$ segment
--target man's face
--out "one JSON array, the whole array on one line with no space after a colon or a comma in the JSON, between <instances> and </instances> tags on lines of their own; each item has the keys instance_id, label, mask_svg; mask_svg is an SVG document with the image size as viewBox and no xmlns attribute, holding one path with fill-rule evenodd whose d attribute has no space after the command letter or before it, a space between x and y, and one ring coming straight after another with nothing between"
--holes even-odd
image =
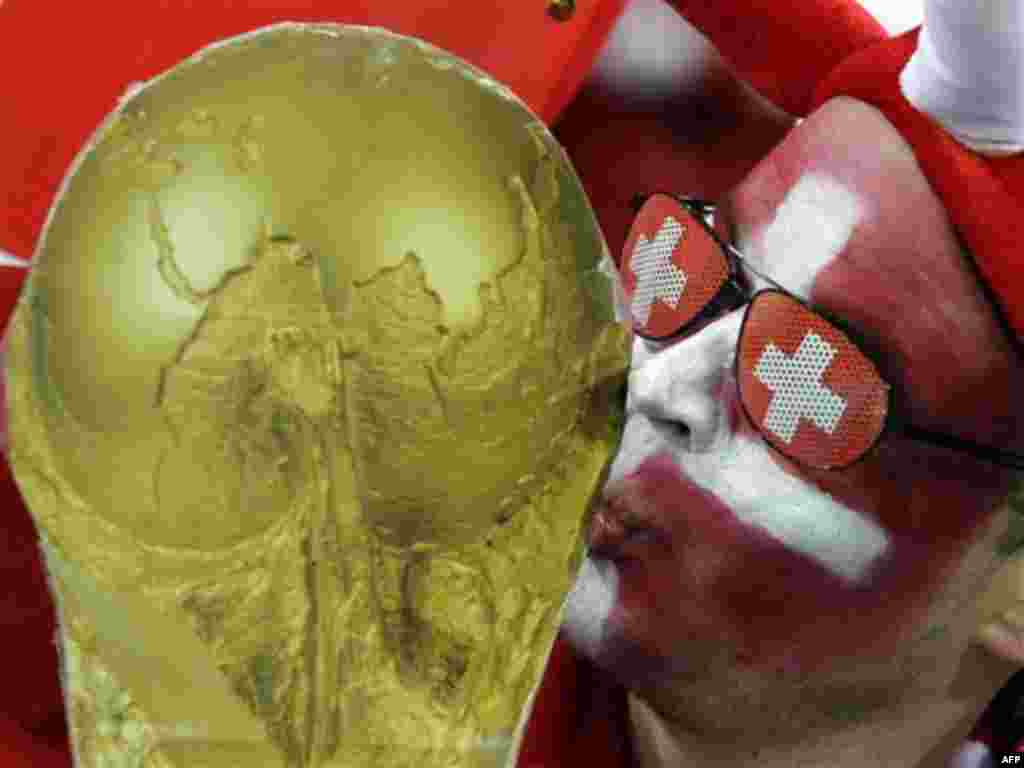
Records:
<instances>
[{"instance_id":1,"label":"man's face","mask_svg":"<svg viewBox=\"0 0 1024 768\"><path fill-rule=\"evenodd\" d=\"M887 659L929 631L925 614L945 589L1007 490L1003 473L966 457L888 433L865 460L837 472L801 469L768 446L746 417L737 396L733 360L744 310L740 307L666 343L635 340L625 434L594 524L591 554L569 605L566 624L575 643L632 687L643 687L653 679L726 686L749 673L763 681L774 675L826 676L861 659ZM1010 392L1020 383L993 315L965 262L941 203L930 189L906 144L877 112L856 102L836 100L803 122L723 201L714 224L761 273L850 326L893 389L893 408L918 426L994 445L1006 445L1015 425ZM621 520L638 527L633 536L621 536ZM768 285L749 272L745 275L755 290Z\"/></svg>"}]
</instances>

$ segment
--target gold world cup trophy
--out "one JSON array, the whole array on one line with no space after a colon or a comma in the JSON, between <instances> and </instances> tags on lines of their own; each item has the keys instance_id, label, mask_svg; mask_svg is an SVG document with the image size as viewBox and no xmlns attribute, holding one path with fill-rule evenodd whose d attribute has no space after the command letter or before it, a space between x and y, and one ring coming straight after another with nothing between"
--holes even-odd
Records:
<instances>
[{"instance_id":1,"label":"gold world cup trophy","mask_svg":"<svg viewBox=\"0 0 1024 768\"><path fill-rule=\"evenodd\" d=\"M219 43L127 94L77 158L52 208L8 337L7 365L11 463L39 531L58 611L63 680L76 765L161 768L458 768L510 765L583 553L581 530L617 443L619 398L628 366L629 332L617 322L614 272L592 210L568 159L542 123L509 91L467 63L420 41L365 27L283 24Z\"/></svg>"}]
</instances>

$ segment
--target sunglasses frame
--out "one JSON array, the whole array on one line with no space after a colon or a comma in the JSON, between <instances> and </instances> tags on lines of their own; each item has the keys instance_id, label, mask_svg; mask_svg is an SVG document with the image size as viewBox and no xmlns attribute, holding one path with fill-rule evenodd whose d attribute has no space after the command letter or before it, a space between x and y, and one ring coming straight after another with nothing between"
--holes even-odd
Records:
<instances>
[{"instance_id":1,"label":"sunglasses frame","mask_svg":"<svg viewBox=\"0 0 1024 768\"><path fill-rule=\"evenodd\" d=\"M737 343L738 348L745 331L750 309L759 296L768 293L782 294L825 320L843 334L865 359L879 370L873 355L868 353L845 324L793 294L775 281L752 267L737 249L725 241L708 221L708 216L714 213L718 206L703 199L656 191L645 195L635 195L632 200L634 215L653 197L660 195L673 199L689 212L722 250L729 266L729 275L720 289L702 310L692 319L668 336L653 337L634 330L635 334L650 341L662 342L680 336L709 316L744 307L744 314ZM751 416L741 393L738 399L745 416L768 446L787 460L806 468L829 471L846 469L860 462L874 451L888 432L920 442L972 456L976 459L1012 469L1024 470L1024 456L944 433L931 431L912 424L894 412L893 386L878 373L886 388L886 414L882 428L874 441L854 459L844 464L822 467L794 458L777 446ZM742 284L740 264L773 286L753 292ZM733 374L739 383L739 356L734 354ZM735 300L722 301L727 288L737 294Z\"/></svg>"}]
</instances>

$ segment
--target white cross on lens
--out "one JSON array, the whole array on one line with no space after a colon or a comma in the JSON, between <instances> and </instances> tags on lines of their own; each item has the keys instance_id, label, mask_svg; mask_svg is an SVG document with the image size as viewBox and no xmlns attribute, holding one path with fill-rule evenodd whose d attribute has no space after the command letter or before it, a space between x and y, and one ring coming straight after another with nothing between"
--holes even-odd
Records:
<instances>
[{"instance_id":1,"label":"white cross on lens","mask_svg":"<svg viewBox=\"0 0 1024 768\"><path fill-rule=\"evenodd\" d=\"M793 440L801 418L807 419L829 434L833 433L847 406L847 402L824 385L822 379L836 353L835 349L817 334L809 330L803 339L796 353L791 358L771 342L767 345L754 370L755 377L767 386L773 394L764 422L765 426L788 444Z\"/></svg>"},{"instance_id":2,"label":"white cross on lens","mask_svg":"<svg viewBox=\"0 0 1024 768\"><path fill-rule=\"evenodd\" d=\"M664 221L652 242L642 235L638 238L631 259L631 267L637 279L637 287L632 299L632 311L635 318L643 325L647 324L655 300L663 299L675 310L683 293L687 280L687 275L672 262L671 257L684 233L683 224L669 216Z\"/></svg>"}]
</instances>

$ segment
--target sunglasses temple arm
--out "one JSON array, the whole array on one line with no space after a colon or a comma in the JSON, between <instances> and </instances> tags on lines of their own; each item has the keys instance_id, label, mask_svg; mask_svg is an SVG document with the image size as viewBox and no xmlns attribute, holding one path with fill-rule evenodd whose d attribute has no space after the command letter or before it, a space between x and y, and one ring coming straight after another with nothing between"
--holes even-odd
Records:
<instances>
[{"instance_id":1,"label":"sunglasses temple arm","mask_svg":"<svg viewBox=\"0 0 1024 768\"><path fill-rule=\"evenodd\" d=\"M744 256L730 243L724 240L720 240L721 243L731 255L738 259L743 263L749 267Z\"/></svg>"},{"instance_id":2,"label":"sunglasses temple arm","mask_svg":"<svg viewBox=\"0 0 1024 768\"><path fill-rule=\"evenodd\" d=\"M758 277L766 282L776 290L791 296L794 295L773 279L756 268L751 265L750 261L729 242L719 239L720 243L726 250L733 257L748 270ZM716 239L718 239L716 232Z\"/></svg>"},{"instance_id":3,"label":"sunglasses temple arm","mask_svg":"<svg viewBox=\"0 0 1024 768\"><path fill-rule=\"evenodd\" d=\"M1024 470L1024 456L1008 452L949 435L929 431L910 425L903 425L901 432L912 439L970 454L976 458L1006 467Z\"/></svg>"}]
</instances>

